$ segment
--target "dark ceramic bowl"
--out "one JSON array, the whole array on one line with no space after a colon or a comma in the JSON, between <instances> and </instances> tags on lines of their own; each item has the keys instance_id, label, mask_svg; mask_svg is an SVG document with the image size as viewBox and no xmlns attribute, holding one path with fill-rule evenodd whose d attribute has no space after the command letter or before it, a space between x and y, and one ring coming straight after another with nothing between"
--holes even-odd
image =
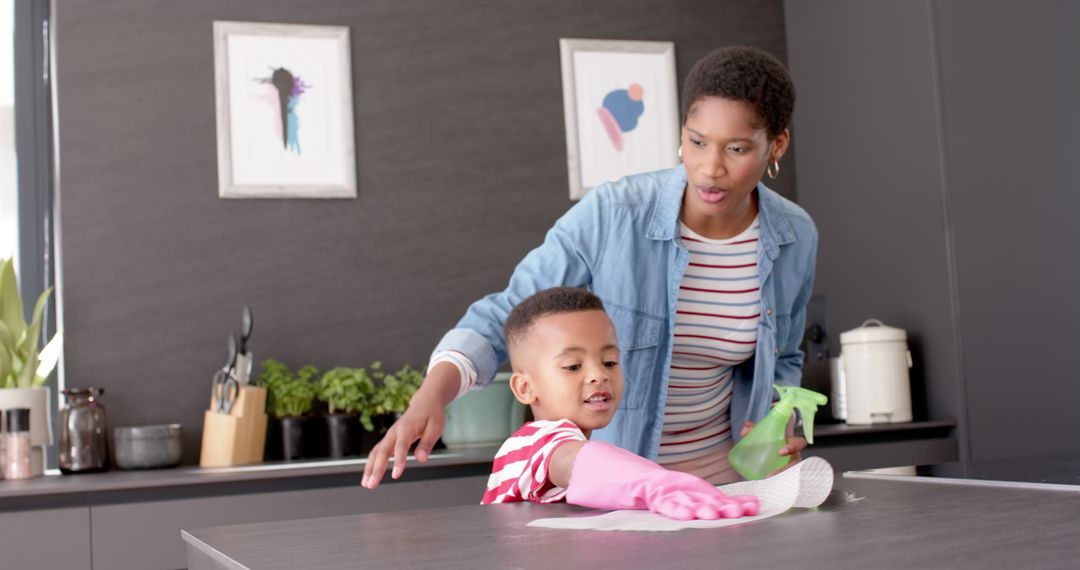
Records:
<instances>
[{"instance_id":1,"label":"dark ceramic bowl","mask_svg":"<svg viewBox=\"0 0 1080 570\"><path fill-rule=\"evenodd\" d=\"M164 424L158 425L119 427L113 429L113 450L114 464L121 469L145 469L177 466L180 462L182 453L182 430L180 424Z\"/></svg>"}]
</instances>

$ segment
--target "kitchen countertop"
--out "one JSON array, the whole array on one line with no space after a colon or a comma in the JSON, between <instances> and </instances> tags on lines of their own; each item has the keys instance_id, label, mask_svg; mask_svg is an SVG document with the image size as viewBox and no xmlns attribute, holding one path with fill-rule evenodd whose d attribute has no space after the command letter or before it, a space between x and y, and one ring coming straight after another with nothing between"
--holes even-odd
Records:
<instances>
[{"instance_id":1,"label":"kitchen countertop","mask_svg":"<svg viewBox=\"0 0 1080 570\"><path fill-rule=\"evenodd\" d=\"M1080 452L974 462L964 465L957 463L950 463L906 467L914 471L916 481L944 482L965 481L973 483L981 482L998 486L1026 486L1030 484L1036 484L1044 487L1050 485L1073 486L1080 492ZM853 478L874 478L911 477L912 474L878 473L872 472L853 472L846 475Z\"/></svg>"},{"instance_id":2,"label":"kitchen countertop","mask_svg":"<svg viewBox=\"0 0 1080 570\"><path fill-rule=\"evenodd\" d=\"M839 478L829 499L816 510L796 510L768 519L734 527L666 533L575 531L526 527L529 520L596 511L565 504L539 505L523 503L487 506L472 506L316 519L230 526L183 532L190 570L317 568L528 568L572 567L665 569L718 567L757 568L874 568L880 570L919 568L1059 568L1080 560L1080 541L1076 540L1076 513L1080 511L1080 487L1070 490L1032 484L1025 488L997 488L974 484L844 478Z\"/></svg>"}]
</instances>

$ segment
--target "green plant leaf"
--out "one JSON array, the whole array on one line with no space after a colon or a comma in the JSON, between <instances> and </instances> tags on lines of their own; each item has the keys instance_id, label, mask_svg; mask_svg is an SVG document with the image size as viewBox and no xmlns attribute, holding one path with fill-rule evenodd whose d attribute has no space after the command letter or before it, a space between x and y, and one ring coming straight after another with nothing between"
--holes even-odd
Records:
<instances>
[{"instance_id":1,"label":"green plant leaf","mask_svg":"<svg viewBox=\"0 0 1080 570\"><path fill-rule=\"evenodd\" d=\"M14 270L13 259L9 258L0 260L0 321L3 321L14 338L18 339L23 333L26 327L22 304Z\"/></svg>"},{"instance_id":2,"label":"green plant leaf","mask_svg":"<svg viewBox=\"0 0 1080 570\"><path fill-rule=\"evenodd\" d=\"M16 343L16 337L4 321L0 320L0 346L6 347L13 350Z\"/></svg>"},{"instance_id":3,"label":"green plant leaf","mask_svg":"<svg viewBox=\"0 0 1080 570\"><path fill-rule=\"evenodd\" d=\"M8 384L13 384L15 378L13 370L13 359L9 349L5 346L0 346L0 388L12 388L16 386Z\"/></svg>"},{"instance_id":4,"label":"green plant leaf","mask_svg":"<svg viewBox=\"0 0 1080 570\"><path fill-rule=\"evenodd\" d=\"M63 332L61 331L54 335L52 339L41 350L38 355L39 362L35 372L35 385L41 386L54 369L62 352L63 346Z\"/></svg>"},{"instance_id":5,"label":"green plant leaf","mask_svg":"<svg viewBox=\"0 0 1080 570\"><path fill-rule=\"evenodd\" d=\"M33 339L30 347L32 352L37 352L38 345L42 323L43 312L49 296L54 288L50 287L43 292L37 299L32 316L32 320L29 328L32 333L28 336Z\"/></svg>"},{"instance_id":6,"label":"green plant leaf","mask_svg":"<svg viewBox=\"0 0 1080 570\"><path fill-rule=\"evenodd\" d=\"M42 322L42 317L45 305L52 290L51 286L39 296L35 305L32 321L20 345L19 350L24 358L24 367L20 374L17 382L19 387L32 387L44 382L43 377L40 382L36 381L36 375L39 359L37 350Z\"/></svg>"}]
</instances>

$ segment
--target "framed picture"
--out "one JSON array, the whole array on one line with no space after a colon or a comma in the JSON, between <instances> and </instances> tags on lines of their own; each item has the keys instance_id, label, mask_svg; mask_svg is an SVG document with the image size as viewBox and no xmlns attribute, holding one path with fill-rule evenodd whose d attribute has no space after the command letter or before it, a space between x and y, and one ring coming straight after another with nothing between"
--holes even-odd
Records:
<instances>
[{"instance_id":1,"label":"framed picture","mask_svg":"<svg viewBox=\"0 0 1080 570\"><path fill-rule=\"evenodd\" d=\"M219 196L223 198L356 198L356 191L349 30L344 27L214 21L214 42Z\"/></svg>"},{"instance_id":2,"label":"framed picture","mask_svg":"<svg viewBox=\"0 0 1080 570\"><path fill-rule=\"evenodd\" d=\"M560 42L570 199L578 200L590 189L604 182L633 174L673 167L678 164L678 150L680 130L673 42L618 41L563 38Z\"/></svg>"}]
</instances>

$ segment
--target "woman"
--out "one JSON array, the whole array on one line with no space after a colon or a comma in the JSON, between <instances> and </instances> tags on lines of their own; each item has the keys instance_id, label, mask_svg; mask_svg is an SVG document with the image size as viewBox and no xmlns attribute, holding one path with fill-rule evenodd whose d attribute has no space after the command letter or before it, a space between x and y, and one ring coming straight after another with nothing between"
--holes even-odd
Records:
<instances>
[{"instance_id":1,"label":"woman","mask_svg":"<svg viewBox=\"0 0 1080 570\"><path fill-rule=\"evenodd\" d=\"M760 183L764 175L775 178L791 138L787 128L794 105L794 87L786 70L775 58L752 47L726 47L698 61L685 80L679 167L630 177L596 187L556 222L540 246L528 254L516 268L505 291L478 300L437 346L423 384L407 411L369 455L362 484L369 489L378 486L392 454L395 459L392 477L400 478L409 446L419 440L415 457L424 462L443 429L445 405L474 386L487 384L507 357L502 325L515 303L537 291L554 286L587 287L600 297L617 329L625 384L624 403L609 426L592 434L594 439L605 440L674 469L690 472L717 484L737 479L727 462L728 449L770 408L774 384L799 385L803 356L798 347L805 325L805 308L812 289L818 232L806 212ZM806 442L791 436L781 454L797 455Z\"/></svg>"}]
</instances>

